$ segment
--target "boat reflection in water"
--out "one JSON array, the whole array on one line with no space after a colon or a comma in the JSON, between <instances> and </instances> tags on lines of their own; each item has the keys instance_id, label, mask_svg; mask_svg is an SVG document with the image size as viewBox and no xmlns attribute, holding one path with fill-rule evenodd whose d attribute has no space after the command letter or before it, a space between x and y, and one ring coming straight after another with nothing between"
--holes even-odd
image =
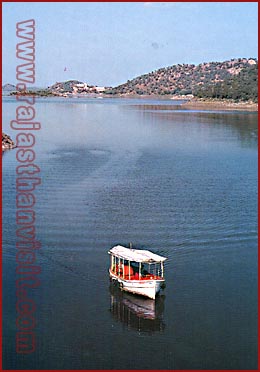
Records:
<instances>
[{"instance_id":1,"label":"boat reflection in water","mask_svg":"<svg viewBox=\"0 0 260 372\"><path fill-rule=\"evenodd\" d=\"M160 295L154 300L135 295L121 291L117 284L111 283L110 285L111 301L111 305L110 310L114 318L118 321L122 322L127 328L136 330L140 332L163 332L165 328L165 324L163 320L164 302L165 296Z\"/></svg>"}]
</instances>

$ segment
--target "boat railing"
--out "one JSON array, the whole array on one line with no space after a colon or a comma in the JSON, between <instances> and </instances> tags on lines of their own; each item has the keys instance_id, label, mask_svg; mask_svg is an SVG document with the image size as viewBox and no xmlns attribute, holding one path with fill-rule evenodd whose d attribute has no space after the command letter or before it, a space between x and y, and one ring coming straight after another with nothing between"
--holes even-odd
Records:
<instances>
[{"instance_id":1,"label":"boat railing","mask_svg":"<svg viewBox=\"0 0 260 372\"><path fill-rule=\"evenodd\" d=\"M112 265L111 270L112 273L120 278L128 280L163 280L163 277L159 275L155 275L155 274L149 272L143 273L139 273L138 271L134 271L134 270L130 265L130 269L129 270L129 265L121 265L115 264L117 265Z\"/></svg>"}]
</instances>

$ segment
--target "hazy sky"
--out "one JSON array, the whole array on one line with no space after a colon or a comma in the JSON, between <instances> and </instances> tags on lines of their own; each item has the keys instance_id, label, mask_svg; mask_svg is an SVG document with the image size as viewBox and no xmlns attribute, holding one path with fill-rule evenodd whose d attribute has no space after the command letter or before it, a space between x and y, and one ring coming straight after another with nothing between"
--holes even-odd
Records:
<instances>
[{"instance_id":1,"label":"hazy sky","mask_svg":"<svg viewBox=\"0 0 260 372\"><path fill-rule=\"evenodd\" d=\"M17 22L34 18L36 22L36 86L47 86L59 81L77 79L95 85L115 86L141 74L163 67L179 63L191 63L198 64L202 62L221 61L238 57L257 57L257 3L220 3L183 3L179 2L165 3L140 2L132 3L28 3L3 3L3 82L16 83L16 66L22 62L15 58L17 38L15 34Z\"/></svg>"}]
</instances>

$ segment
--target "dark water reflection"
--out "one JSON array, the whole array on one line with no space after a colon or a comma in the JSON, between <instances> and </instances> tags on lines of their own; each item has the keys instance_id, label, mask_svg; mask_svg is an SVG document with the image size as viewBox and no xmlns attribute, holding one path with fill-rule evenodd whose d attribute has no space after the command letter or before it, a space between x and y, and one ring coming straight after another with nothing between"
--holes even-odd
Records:
<instances>
[{"instance_id":1,"label":"dark water reflection","mask_svg":"<svg viewBox=\"0 0 260 372\"><path fill-rule=\"evenodd\" d=\"M111 283L110 287L111 299L111 305L110 310L112 315L115 320L120 322L125 325L128 329L132 329L141 332L147 332L151 334L155 332L163 332L165 325L163 321L164 303L165 299L163 295L158 296L155 301L139 296L135 296L121 291L115 284Z\"/></svg>"},{"instance_id":2,"label":"dark water reflection","mask_svg":"<svg viewBox=\"0 0 260 372\"><path fill-rule=\"evenodd\" d=\"M3 158L3 361L5 369L250 369L257 368L257 115L253 113L184 112L171 110L174 102L119 100L92 100L40 99L37 103L37 119L42 122L42 129L36 135L36 162L41 168L42 185L36 190L36 230L43 247L37 252L37 262L42 268L40 287L30 292L37 304L37 349L35 353L22 356L15 352L16 313L15 280L15 246L16 150L6 152ZM168 258L165 266L166 282L165 297L159 297L154 307L146 301L117 291L109 286L108 267L109 263L108 250L115 244L129 245L130 240L136 247L149 249ZM16 134L7 127L15 115L15 100L7 98L3 106L3 130L14 138Z\"/></svg>"},{"instance_id":3,"label":"dark water reflection","mask_svg":"<svg viewBox=\"0 0 260 372\"><path fill-rule=\"evenodd\" d=\"M200 123L211 124L211 129L219 129L221 126L225 128L225 133L228 128L232 132L233 136L237 135L237 138L241 141L242 145L256 147L258 144L258 127L256 124L258 112L220 111L203 111L182 109L181 106L157 105L148 105L136 105L132 107L137 111L140 111L140 114L149 118L160 118L163 120L171 122L191 123L195 121ZM129 110L130 108L126 106L125 109Z\"/></svg>"}]
</instances>

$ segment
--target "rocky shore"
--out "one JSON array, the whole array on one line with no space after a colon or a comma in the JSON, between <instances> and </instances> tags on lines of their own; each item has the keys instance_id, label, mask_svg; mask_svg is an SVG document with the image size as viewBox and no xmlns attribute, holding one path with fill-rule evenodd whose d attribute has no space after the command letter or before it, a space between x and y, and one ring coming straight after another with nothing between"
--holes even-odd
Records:
<instances>
[{"instance_id":1,"label":"rocky shore","mask_svg":"<svg viewBox=\"0 0 260 372\"><path fill-rule=\"evenodd\" d=\"M174 101L180 101L180 107L184 109L191 110L208 110L223 111L230 110L247 111L258 112L258 103L251 101L237 101L230 99L209 99L190 97L178 95L169 96L155 95L148 95L126 94L117 94L119 95L114 95L110 98L120 98L154 100L167 101L170 99ZM109 95L103 95L104 98Z\"/></svg>"},{"instance_id":2,"label":"rocky shore","mask_svg":"<svg viewBox=\"0 0 260 372\"><path fill-rule=\"evenodd\" d=\"M16 145L12 139L11 138L11 137L6 134L2 132L2 152L7 150L12 149L16 147Z\"/></svg>"},{"instance_id":3,"label":"rocky shore","mask_svg":"<svg viewBox=\"0 0 260 372\"><path fill-rule=\"evenodd\" d=\"M193 98L182 104L182 108L188 109L207 110L228 110L251 111L258 111L258 103L257 103L250 101L240 101L236 102L232 100L216 99L199 99Z\"/></svg>"}]
</instances>

